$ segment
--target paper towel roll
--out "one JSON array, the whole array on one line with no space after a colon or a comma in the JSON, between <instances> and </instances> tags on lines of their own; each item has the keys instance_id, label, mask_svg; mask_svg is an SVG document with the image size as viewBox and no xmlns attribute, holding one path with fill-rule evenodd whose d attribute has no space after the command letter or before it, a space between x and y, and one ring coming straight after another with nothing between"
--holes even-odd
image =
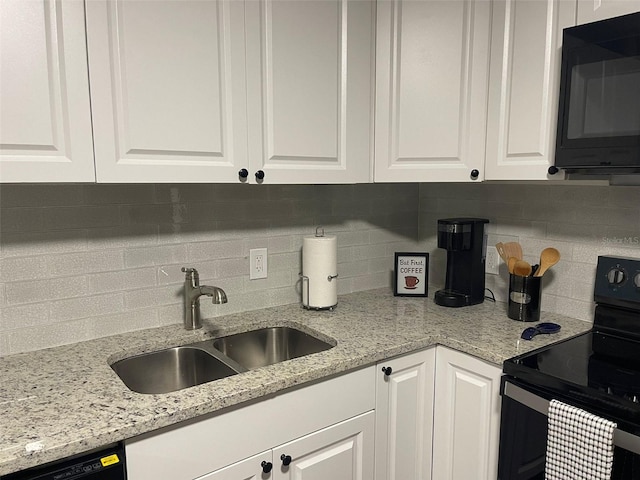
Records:
<instances>
[{"instance_id":1,"label":"paper towel roll","mask_svg":"<svg viewBox=\"0 0 640 480\"><path fill-rule=\"evenodd\" d=\"M302 255L303 259L302 272L303 277L302 288L302 301L304 307L321 309L334 307L337 303L337 239L335 235L309 236L303 238Z\"/></svg>"}]
</instances>

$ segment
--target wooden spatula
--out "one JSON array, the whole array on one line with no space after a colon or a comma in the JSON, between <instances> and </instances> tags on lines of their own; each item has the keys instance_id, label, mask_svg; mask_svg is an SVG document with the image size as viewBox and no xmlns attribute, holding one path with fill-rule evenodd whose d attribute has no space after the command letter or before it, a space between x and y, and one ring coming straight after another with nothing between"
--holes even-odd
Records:
<instances>
[{"instance_id":1,"label":"wooden spatula","mask_svg":"<svg viewBox=\"0 0 640 480\"><path fill-rule=\"evenodd\" d=\"M508 242L503 244L503 247L507 256L510 257L514 257L518 260L523 260L523 253L521 245L517 242Z\"/></svg>"}]
</instances>

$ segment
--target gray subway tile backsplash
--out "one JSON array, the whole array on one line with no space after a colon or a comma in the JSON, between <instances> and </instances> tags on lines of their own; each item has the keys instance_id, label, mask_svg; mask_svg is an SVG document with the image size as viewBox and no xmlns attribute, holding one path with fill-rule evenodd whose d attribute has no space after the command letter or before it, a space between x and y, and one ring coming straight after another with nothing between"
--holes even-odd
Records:
<instances>
[{"instance_id":1,"label":"gray subway tile backsplash","mask_svg":"<svg viewBox=\"0 0 640 480\"><path fill-rule=\"evenodd\" d=\"M561 252L562 260L547 273L543 280L542 310L556 312L590 322L593 314L593 285L598 255L618 255L640 259L640 187L619 187L540 183L536 184L424 184L420 186L420 241L431 254L430 274L436 283L444 282L444 256L435 254L436 223L438 218L478 215L490 219L488 241L490 249L498 242L519 241L523 246L526 261L537 263L540 251L547 246L553 246ZM500 301L506 301L508 286L508 271L502 264L499 276L487 275L486 284Z\"/></svg>"},{"instance_id":2,"label":"gray subway tile backsplash","mask_svg":"<svg viewBox=\"0 0 640 480\"><path fill-rule=\"evenodd\" d=\"M341 250L358 248L358 260L351 253L344 261L344 280L340 286L341 294L381 285L381 263L390 271L394 258L384 254L398 245L404 250L417 248L417 185L349 185L289 186L199 185L2 185L0 215L4 222L0 235L0 355L41 348L182 321L181 289L184 278L180 268L186 265L198 268L202 283L218 285L226 290L230 301L224 306L201 301L203 316L213 316L299 301L302 236L314 234L316 225L323 224L327 234L338 234ZM268 247L269 278L252 282L248 277L248 257L250 248ZM31 296L24 290L25 283L37 282L39 293ZM375 270L368 267L371 260L377 261ZM409 224L398 229L398 223Z\"/></svg>"},{"instance_id":3,"label":"gray subway tile backsplash","mask_svg":"<svg viewBox=\"0 0 640 480\"><path fill-rule=\"evenodd\" d=\"M338 235L339 294L390 286L394 251L430 251L430 280L436 284L443 283L446 256L434 241L438 218L454 216L480 216L489 218L489 245L499 241L520 241L532 262L543 246L557 246L564 256L544 282L542 308L590 321L592 310L592 288L597 254L612 254L640 257L640 188L537 184L481 184L250 185L2 185L0 198L0 356L182 321L181 289L184 278L180 268L187 265L198 268L202 282L225 288L230 302L221 306L202 300L202 316L211 317L300 301L301 238L314 233L316 226L323 225L327 234ZM248 255L251 248L268 247L269 278L255 281L248 279ZM487 285L504 302L508 276L503 265L498 276L487 275ZM37 286L38 293L29 295L27 285Z\"/></svg>"}]
</instances>

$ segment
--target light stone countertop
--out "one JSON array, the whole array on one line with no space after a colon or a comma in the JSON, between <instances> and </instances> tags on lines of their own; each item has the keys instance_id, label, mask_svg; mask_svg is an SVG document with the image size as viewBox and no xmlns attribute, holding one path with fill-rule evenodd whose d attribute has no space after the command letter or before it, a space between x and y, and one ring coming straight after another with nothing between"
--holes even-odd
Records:
<instances>
[{"instance_id":1,"label":"light stone countertop","mask_svg":"<svg viewBox=\"0 0 640 480\"><path fill-rule=\"evenodd\" d=\"M513 321L507 317L505 304L486 301L482 305L460 308L447 308L434 305L432 298L395 297L387 288L340 296L335 311L308 311L295 304L204 320L202 329L188 333L180 324L117 335L85 342L0 358L0 476L99 447L307 382L374 363L398 355L439 344L464 352L499 366L505 359L588 330L590 323L555 314L543 312L540 320L559 323L563 329L556 335L538 335L531 341L520 340L521 331L532 324ZM110 364L125 357L266 326L294 326L324 338L329 337L337 341L337 346L326 351L167 394L144 395L130 391L110 368ZM26 448L34 443L42 448L29 453Z\"/></svg>"}]
</instances>

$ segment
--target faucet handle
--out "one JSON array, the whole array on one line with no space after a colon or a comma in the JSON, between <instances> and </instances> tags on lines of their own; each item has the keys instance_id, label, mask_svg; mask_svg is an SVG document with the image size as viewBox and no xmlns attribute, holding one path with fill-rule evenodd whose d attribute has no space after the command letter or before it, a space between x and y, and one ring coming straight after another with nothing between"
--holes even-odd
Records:
<instances>
[{"instance_id":1,"label":"faucet handle","mask_svg":"<svg viewBox=\"0 0 640 480\"><path fill-rule=\"evenodd\" d=\"M181 271L185 273L185 285L188 284L193 288L199 287L199 275L198 271L194 268L186 267L181 267Z\"/></svg>"},{"instance_id":2,"label":"faucet handle","mask_svg":"<svg viewBox=\"0 0 640 480\"><path fill-rule=\"evenodd\" d=\"M182 267L180 270L186 274L186 279L191 281L194 282L194 286L197 286L199 281L199 275L197 269L188 267Z\"/></svg>"}]
</instances>

